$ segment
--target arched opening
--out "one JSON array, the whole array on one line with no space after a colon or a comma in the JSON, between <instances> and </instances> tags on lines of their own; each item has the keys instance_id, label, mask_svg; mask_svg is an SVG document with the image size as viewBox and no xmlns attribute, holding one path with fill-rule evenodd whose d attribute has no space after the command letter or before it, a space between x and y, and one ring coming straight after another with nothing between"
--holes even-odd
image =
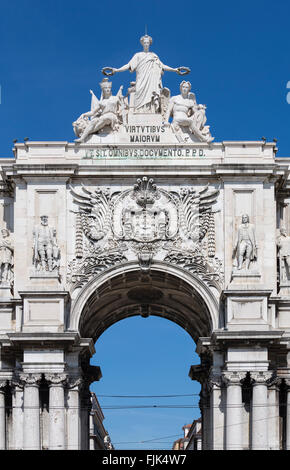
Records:
<instances>
[{"instance_id":1,"label":"arched opening","mask_svg":"<svg viewBox=\"0 0 290 470\"><path fill-rule=\"evenodd\" d=\"M198 338L210 336L213 330L220 326L219 309L218 302L210 287L194 275L180 268L174 267L165 262L156 263L148 272L144 272L134 263L129 263L121 268L111 269L91 280L81 289L73 303L68 329L78 331L82 337L93 338L94 342L109 326L122 319L140 314L141 316L156 315L169 319L181 326L197 342Z\"/></svg>"},{"instance_id":2,"label":"arched opening","mask_svg":"<svg viewBox=\"0 0 290 470\"><path fill-rule=\"evenodd\" d=\"M199 339L209 337L219 323L217 301L210 288L197 277L183 270L164 263L155 264L148 272L141 271L139 266L128 263L128 265L104 273L100 276L90 281L79 293L72 308L71 329L77 329L82 338L92 338L98 350L98 339L114 325L124 320L139 316L144 318L153 317L160 317L176 324L188 334L192 343L191 355L193 360L195 345ZM89 364L90 356L82 357L82 368L89 370L91 364L99 366L97 357ZM194 394L198 395L199 385L195 385L187 379L191 386L192 398ZM198 400L192 400L192 411L197 409ZM98 388L93 386L92 389L97 393ZM197 413L191 413L193 420ZM166 395L166 390L161 394ZM110 372L106 370L106 375Z\"/></svg>"},{"instance_id":3,"label":"arched opening","mask_svg":"<svg viewBox=\"0 0 290 470\"><path fill-rule=\"evenodd\" d=\"M200 363L193 340L180 326L164 318L153 316L144 319L140 315L119 321L106 330L99 338L95 345L96 352L91 360L91 364L100 366L102 371L102 380L91 384L90 390L96 394L105 418L103 424L105 429L109 434L115 450L139 450L150 449L171 450L174 442L181 450L188 444L184 436L189 430L189 425L200 417L199 401L200 384L189 379L188 374L191 365Z\"/></svg>"}]
</instances>

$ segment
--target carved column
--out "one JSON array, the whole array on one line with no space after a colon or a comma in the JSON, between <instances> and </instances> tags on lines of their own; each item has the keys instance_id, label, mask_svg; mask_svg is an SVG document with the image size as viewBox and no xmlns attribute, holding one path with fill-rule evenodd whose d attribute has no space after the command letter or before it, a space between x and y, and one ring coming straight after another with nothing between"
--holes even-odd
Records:
<instances>
[{"instance_id":1,"label":"carved column","mask_svg":"<svg viewBox=\"0 0 290 470\"><path fill-rule=\"evenodd\" d=\"M6 446L6 419L5 400L5 388L7 384L7 380L0 380L0 450L5 450Z\"/></svg>"},{"instance_id":2,"label":"carved column","mask_svg":"<svg viewBox=\"0 0 290 470\"><path fill-rule=\"evenodd\" d=\"M90 381L85 379L82 384L81 397L81 450L89 450L89 416L91 409L91 397L89 388L90 384Z\"/></svg>"},{"instance_id":3,"label":"carved column","mask_svg":"<svg viewBox=\"0 0 290 470\"><path fill-rule=\"evenodd\" d=\"M23 448L23 384L16 380L12 380L11 384L12 390L12 415L13 437L13 449L18 450Z\"/></svg>"},{"instance_id":4,"label":"carved column","mask_svg":"<svg viewBox=\"0 0 290 470\"><path fill-rule=\"evenodd\" d=\"M79 395L82 382L82 378L76 378L74 379L70 379L67 389L67 446L67 450L79 450L80 448L80 399Z\"/></svg>"},{"instance_id":5,"label":"carved column","mask_svg":"<svg viewBox=\"0 0 290 470\"><path fill-rule=\"evenodd\" d=\"M209 368L202 365L191 365L189 373L189 377L193 380L197 380L201 385L201 390L200 395L199 406L201 414L202 426L202 450L209 450L210 441L209 437L210 429L210 395L208 387Z\"/></svg>"},{"instance_id":6,"label":"carved column","mask_svg":"<svg viewBox=\"0 0 290 470\"><path fill-rule=\"evenodd\" d=\"M89 450L89 417L92 405L91 401L90 384L95 381L99 381L102 376L100 366L92 366L88 364L84 364L82 371L82 375L83 379L80 393L81 417L81 450Z\"/></svg>"},{"instance_id":7,"label":"carved column","mask_svg":"<svg viewBox=\"0 0 290 470\"><path fill-rule=\"evenodd\" d=\"M23 431L24 435L23 440L23 446L24 450L40 450L40 413L39 390L39 383L41 380L41 374L24 373L20 374L20 378L24 385L24 427Z\"/></svg>"},{"instance_id":8,"label":"carved column","mask_svg":"<svg viewBox=\"0 0 290 470\"><path fill-rule=\"evenodd\" d=\"M268 449L268 387L267 380L271 379L272 373L270 372L266 372L255 372L251 373L251 377L253 386L252 403L252 443L251 450L264 450Z\"/></svg>"},{"instance_id":9,"label":"carved column","mask_svg":"<svg viewBox=\"0 0 290 470\"><path fill-rule=\"evenodd\" d=\"M227 394L226 403L226 450L242 450L242 387L241 380L245 378L246 373L238 371L229 371L227 372L223 372L223 379L226 385L227 389L226 396Z\"/></svg>"},{"instance_id":10,"label":"carved column","mask_svg":"<svg viewBox=\"0 0 290 470\"><path fill-rule=\"evenodd\" d=\"M268 420L267 418L268 426L268 436L269 450L279 450L280 446L279 437L279 427L280 429L279 423L279 387L283 379L276 377L270 382L268 389Z\"/></svg>"},{"instance_id":11,"label":"carved column","mask_svg":"<svg viewBox=\"0 0 290 470\"><path fill-rule=\"evenodd\" d=\"M202 390L200 394L200 398L199 405L201 411L202 421L202 450L210 450L210 440L211 442L210 435L210 395L208 391L205 387L206 386L202 385Z\"/></svg>"},{"instance_id":12,"label":"carved column","mask_svg":"<svg viewBox=\"0 0 290 470\"><path fill-rule=\"evenodd\" d=\"M65 414L64 391L64 386L67 379L67 375L62 373L52 373L48 374L45 374L45 379L47 380L49 387L49 450L61 450L65 449Z\"/></svg>"},{"instance_id":13,"label":"carved column","mask_svg":"<svg viewBox=\"0 0 290 470\"><path fill-rule=\"evenodd\" d=\"M211 439L211 450L224 450L224 438L225 416L224 404L223 395L222 380L221 376L211 374L209 380L210 399L211 427L210 431Z\"/></svg>"},{"instance_id":14,"label":"carved column","mask_svg":"<svg viewBox=\"0 0 290 470\"><path fill-rule=\"evenodd\" d=\"M287 387L287 392L286 411L286 450L290 450L290 379L286 379L285 382L285 383Z\"/></svg>"}]
</instances>

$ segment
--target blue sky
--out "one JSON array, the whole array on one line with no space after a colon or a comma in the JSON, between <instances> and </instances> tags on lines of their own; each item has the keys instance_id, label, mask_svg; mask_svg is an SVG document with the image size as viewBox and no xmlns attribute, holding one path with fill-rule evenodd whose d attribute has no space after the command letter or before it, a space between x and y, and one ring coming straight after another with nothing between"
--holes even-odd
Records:
<instances>
[{"instance_id":1,"label":"blue sky","mask_svg":"<svg viewBox=\"0 0 290 470\"><path fill-rule=\"evenodd\" d=\"M0 25L0 77L1 93L0 116L0 157L12 157L12 139L73 141L74 137L71 123L90 106L89 88L99 96L99 84L102 79L101 69L105 66L122 67L140 48L139 40L147 24L148 32L153 38L152 50L158 54L162 62L173 67L188 66L192 70L188 77L199 102L207 105L208 123L216 140L258 140L264 135L269 141L278 138L278 156L290 156L290 106L286 99L290 77L289 31L290 3L285 0L262 0L187 2L153 0L141 1L51 0L15 0L1 2ZM115 324L102 335L96 346L96 355L92 361L103 369L103 379L92 388L99 395L154 395L199 393L198 385L191 382L187 376L190 365L197 362L194 343L185 331L164 319L135 317ZM105 410L105 424L117 448L170 448L175 437L142 444L132 442L181 434L181 427L198 415L198 408L191 409L153 409ZM197 404L199 397L182 397L167 399L132 399L128 400L99 397L103 406L114 404ZM178 94L180 79L178 75L166 72L162 83L171 89L172 94ZM113 92L123 83L125 91L134 75L126 72L113 77Z\"/></svg>"},{"instance_id":2,"label":"blue sky","mask_svg":"<svg viewBox=\"0 0 290 470\"><path fill-rule=\"evenodd\" d=\"M26 136L33 140L74 140L71 122L90 107L89 89L93 89L99 95L99 82L103 79L100 71L105 65L118 67L124 64L140 49L139 38L144 33L145 23L154 41L152 48L165 64L172 66L189 66L192 71L188 77L199 102L207 105L208 123L216 140L256 140L264 136L270 141L274 137L278 139L279 156L290 156L288 133L290 118L290 105L286 100L287 91L286 86L290 78L289 55L289 29L290 3L284 0L274 2L266 0L218 1L208 0L204 2L189 1L178 3L172 0L123 1L69 0L16 0L1 2L0 35L1 46L0 67L1 100L0 111L0 157L11 157L12 140L16 138L21 142ZM171 89L172 94L177 94L180 76L167 72L164 76L163 84ZM113 77L114 92L123 84L125 89L135 75L126 72Z\"/></svg>"},{"instance_id":3,"label":"blue sky","mask_svg":"<svg viewBox=\"0 0 290 470\"><path fill-rule=\"evenodd\" d=\"M182 427L200 416L198 408L200 385L189 378L188 374L191 364L199 364L199 358L195 351L195 344L189 334L179 326L169 320L153 316L145 318L135 316L116 323L104 332L95 345L96 353L90 363L101 366L103 377L99 382L93 384L91 388L99 398L105 416L104 425L110 434L113 443L116 449L171 449L174 440L182 436ZM148 396L165 395L189 395L183 396L157 398L132 398L106 397L102 395ZM139 408L111 410L106 408L112 406L131 406L136 407L157 405L153 408ZM168 405L175 408L160 408Z\"/></svg>"}]
</instances>

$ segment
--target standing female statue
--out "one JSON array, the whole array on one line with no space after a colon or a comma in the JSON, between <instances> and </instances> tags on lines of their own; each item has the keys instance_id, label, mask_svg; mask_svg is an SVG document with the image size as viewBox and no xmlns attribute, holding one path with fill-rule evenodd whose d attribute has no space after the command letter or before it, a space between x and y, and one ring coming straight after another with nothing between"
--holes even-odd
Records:
<instances>
[{"instance_id":1,"label":"standing female statue","mask_svg":"<svg viewBox=\"0 0 290 470\"><path fill-rule=\"evenodd\" d=\"M149 51L150 46L152 43L152 38L147 35L141 37L140 41L143 47L143 52L136 53L129 62L129 63L119 68L106 67L101 70L104 75L112 75L118 72L130 70L130 72L136 72L136 81L134 103L134 108L140 112L142 112L143 107L145 111L153 104L156 112L159 107L159 102L160 92L162 88L162 83L161 78L164 71L170 71L178 73L180 75L184 75L190 72L190 69L186 67L173 68L163 64L155 53Z\"/></svg>"}]
</instances>

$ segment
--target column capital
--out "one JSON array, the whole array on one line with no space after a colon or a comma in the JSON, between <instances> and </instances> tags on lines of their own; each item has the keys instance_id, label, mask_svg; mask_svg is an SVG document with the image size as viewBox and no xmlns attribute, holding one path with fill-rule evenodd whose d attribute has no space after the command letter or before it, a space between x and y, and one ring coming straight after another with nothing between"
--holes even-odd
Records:
<instances>
[{"instance_id":1,"label":"column capital","mask_svg":"<svg viewBox=\"0 0 290 470\"><path fill-rule=\"evenodd\" d=\"M69 377L67 383L67 388L70 389L75 389L79 390L83 384L84 380L83 377Z\"/></svg>"},{"instance_id":2,"label":"column capital","mask_svg":"<svg viewBox=\"0 0 290 470\"><path fill-rule=\"evenodd\" d=\"M42 374L38 373L20 373L19 376L20 380L24 383L25 386L39 386L39 382L40 382L42 378Z\"/></svg>"},{"instance_id":3,"label":"column capital","mask_svg":"<svg viewBox=\"0 0 290 470\"><path fill-rule=\"evenodd\" d=\"M223 384L223 378L221 375L215 374L210 374L209 377L208 382L208 386L211 391L214 388L221 388Z\"/></svg>"},{"instance_id":4,"label":"column capital","mask_svg":"<svg viewBox=\"0 0 290 470\"><path fill-rule=\"evenodd\" d=\"M3 390L6 386L8 382L7 381L6 379L0 379L0 392L3 391Z\"/></svg>"},{"instance_id":5,"label":"column capital","mask_svg":"<svg viewBox=\"0 0 290 470\"><path fill-rule=\"evenodd\" d=\"M252 372L250 373L251 379L253 385L261 385L265 384L268 385L272 377L273 379L273 372L271 371L259 371L255 372Z\"/></svg>"},{"instance_id":6,"label":"column capital","mask_svg":"<svg viewBox=\"0 0 290 470\"><path fill-rule=\"evenodd\" d=\"M276 388L280 387L281 384L283 379L281 378L283 377L279 377L276 375L272 375L272 377L267 381L269 388L275 389Z\"/></svg>"},{"instance_id":7,"label":"column capital","mask_svg":"<svg viewBox=\"0 0 290 470\"><path fill-rule=\"evenodd\" d=\"M243 371L223 371L222 374L222 379L223 381L227 386L232 385L242 385L241 381L244 379L245 379L247 373Z\"/></svg>"},{"instance_id":8,"label":"column capital","mask_svg":"<svg viewBox=\"0 0 290 470\"><path fill-rule=\"evenodd\" d=\"M285 380L285 385L288 386L286 387L290 389L290 377L288 378L283 379Z\"/></svg>"},{"instance_id":9,"label":"column capital","mask_svg":"<svg viewBox=\"0 0 290 470\"><path fill-rule=\"evenodd\" d=\"M11 388L14 389L19 388L17 389L23 390L24 386L24 384L20 377L13 377L10 382Z\"/></svg>"},{"instance_id":10,"label":"column capital","mask_svg":"<svg viewBox=\"0 0 290 470\"><path fill-rule=\"evenodd\" d=\"M46 380L49 384L49 386L53 386L54 387L59 386L63 387L67 381L67 374L63 373L48 373L44 375Z\"/></svg>"}]
</instances>

